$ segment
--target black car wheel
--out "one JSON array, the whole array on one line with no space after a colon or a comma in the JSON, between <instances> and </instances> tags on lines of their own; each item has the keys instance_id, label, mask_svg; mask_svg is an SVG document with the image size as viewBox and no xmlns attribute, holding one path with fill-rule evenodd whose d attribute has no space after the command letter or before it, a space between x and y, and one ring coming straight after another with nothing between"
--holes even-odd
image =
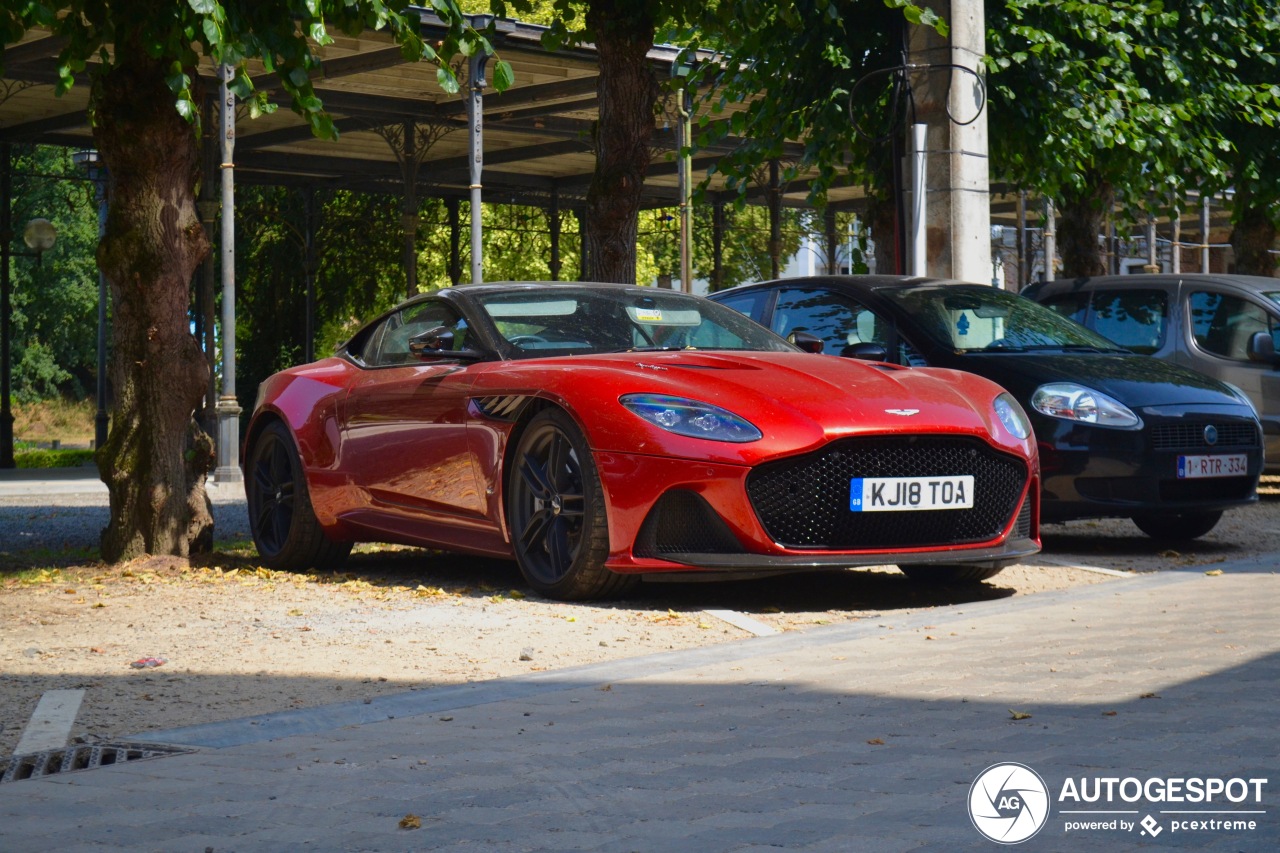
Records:
<instances>
[{"instance_id":1,"label":"black car wheel","mask_svg":"<svg viewBox=\"0 0 1280 853\"><path fill-rule=\"evenodd\" d=\"M979 563L972 564L938 565L921 565L899 566L899 569L913 581L937 583L974 583L984 581L1000 573L1005 566Z\"/></svg>"},{"instance_id":2,"label":"black car wheel","mask_svg":"<svg viewBox=\"0 0 1280 853\"><path fill-rule=\"evenodd\" d=\"M1155 539L1177 541L1189 541L1204 535L1214 528L1223 515L1222 511L1210 512L1169 513L1162 515L1141 515L1132 517L1132 521L1142 532Z\"/></svg>"},{"instance_id":3,"label":"black car wheel","mask_svg":"<svg viewBox=\"0 0 1280 853\"><path fill-rule=\"evenodd\" d=\"M340 565L352 549L351 543L335 543L326 536L312 509L305 477L289 431L283 423L277 421L268 425L257 438L246 457L246 492L250 524L255 544L264 563L275 570L296 571L314 567L327 569Z\"/></svg>"},{"instance_id":4,"label":"black car wheel","mask_svg":"<svg viewBox=\"0 0 1280 853\"><path fill-rule=\"evenodd\" d=\"M573 419L560 409L547 409L535 415L521 435L511 461L507 485L507 515L518 565L527 582L539 593L562 600L598 599L617 595L632 587L637 579L612 572L603 566L609 554L608 530L602 490L589 446Z\"/></svg>"}]
</instances>

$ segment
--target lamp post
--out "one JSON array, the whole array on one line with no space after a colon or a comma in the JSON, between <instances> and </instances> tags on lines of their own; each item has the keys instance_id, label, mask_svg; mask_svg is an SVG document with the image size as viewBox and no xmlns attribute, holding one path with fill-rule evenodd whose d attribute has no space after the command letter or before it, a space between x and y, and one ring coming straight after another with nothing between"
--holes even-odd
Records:
<instances>
[{"instance_id":1,"label":"lamp post","mask_svg":"<svg viewBox=\"0 0 1280 853\"><path fill-rule=\"evenodd\" d=\"M97 367L96 392L97 410L95 416L95 449L101 448L107 440L109 418L106 408L106 328L107 294L105 277L99 268L98 277ZM76 166L86 170L89 180L95 184L96 199L98 206L98 233L100 242L105 234L106 208L105 184L106 176L99 152L95 150L81 150L73 153L72 158Z\"/></svg>"},{"instance_id":2,"label":"lamp post","mask_svg":"<svg viewBox=\"0 0 1280 853\"><path fill-rule=\"evenodd\" d=\"M23 239L30 252L12 251L12 146L4 142L0 147L0 468L16 468L14 453L13 417L11 406L11 352L10 329L12 313L11 300L11 256L35 257L38 264L43 253L52 248L56 240L56 229L48 220L40 218L31 220L23 229Z\"/></svg>"}]
</instances>

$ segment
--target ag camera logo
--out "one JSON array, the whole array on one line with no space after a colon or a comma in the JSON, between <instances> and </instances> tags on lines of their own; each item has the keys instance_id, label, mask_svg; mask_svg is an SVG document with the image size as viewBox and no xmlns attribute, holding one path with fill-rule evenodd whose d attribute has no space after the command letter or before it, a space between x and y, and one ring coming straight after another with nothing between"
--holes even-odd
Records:
<instances>
[{"instance_id":1,"label":"ag camera logo","mask_svg":"<svg viewBox=\"0 0 1280 853\"><path fill-rule=\"evenodd\" d=\"M1003 844L1018 844L1036 835L1048 820L1050 801L1047 786L1037 772L1022 764L1008 762L993 765L980 773L971 786L968 801L969 814L974 827L985 837L992 841Z\"/></svg>"}]
</instances>

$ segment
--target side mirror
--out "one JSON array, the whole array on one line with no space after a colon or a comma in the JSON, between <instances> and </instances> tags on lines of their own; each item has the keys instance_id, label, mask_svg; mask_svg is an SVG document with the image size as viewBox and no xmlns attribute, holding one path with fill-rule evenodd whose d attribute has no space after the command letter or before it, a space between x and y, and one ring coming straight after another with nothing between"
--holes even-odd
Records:
<instances>
[{"instance_id":1,"label":"side mirror","mask_svg":"<svg viewBox=\"0 0 1280 853\"><path fill-rule=\"evenodd\" d=\"M1269 363L1274 365L1280 362L1277 356L1274 340L1269 332L1260 331L1255 333L1249 338L1247 346L1247 355L1251 361Z\"/></svg>"},{"instance_id":2,"label":"side mirror","mask_svg":"<svg viewBox=\"0 0 1280 853\"><path fill-rule=\"evenodd\" d=\"M819 354L823 353L825 344L822 339L811 333L803 331L794 331L788 337L788 341L805 352L815 354Z\"/></svg>"},{"instance_id":3,"label":"side mirror","mask_svg":"<svg viewBox=\"0 0 1280 853\"><path fill-rule=\"evenodd\" d=\"M861 342L844 347L840 353L841 357L851 358L870 361L888 361L888 351L883 345L871 342Z\"/></svg>"},{"instance_id":4,"label":"side mirror","mask_svg":"<svg viewBox=\"0 0 1280 853\"><path fill-rule=\"evenodd\" d=\"M420 359L429 360L451 359L456 360L475 360L482 357L482 353L469 349L453 350L455 339L454 333L449 327L441 326L432 328L409 339L409 349L412 355Z\"/></svg>"}]
</instances>

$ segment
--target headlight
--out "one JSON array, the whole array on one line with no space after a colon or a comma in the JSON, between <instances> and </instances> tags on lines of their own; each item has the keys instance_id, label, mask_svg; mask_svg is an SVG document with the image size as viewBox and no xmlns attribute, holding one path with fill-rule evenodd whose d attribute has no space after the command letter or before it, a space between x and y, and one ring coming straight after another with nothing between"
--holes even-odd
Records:
<instances>
[{"instance_id":1,"label":"headlight","mask_svg":"<svg viewBox=\"0 0 1280 853\"><path fill-rule=\"evenodd\" d=\"M1050 383L1037 389L1031 399L1031 406L1045 415L1071 421L1120 428L1136 428L1141 426L1141 420L1130 409L1107 395L1074 383Z\"/></svg>"},{"instance_id":2,"label":"headlight","mask_svg":"<svg viewBox=\"0 0 1280 853\"><path fill-rule=\"evenodd\" d=\"M1025 440L1030 436L1031 432L1030 424L1022 408L1008 392L1000 394L995 400L993 406L998 417L1007 430L1017 438Z\"/></svg>"},{"instance_id":3,"label":"headlight","mask_svg":"<svg viewBox=\"0 0 1280 853\"><path fill-rule=\"evenodd\" d=\"M640 417L667 431L686 436L728 442L750 442L763 438L760 430L748 421L728 411L709 404L689 399L662 395L634 394L624 396L619 400L623 406Z\"/></svg>"}]
</instances>

